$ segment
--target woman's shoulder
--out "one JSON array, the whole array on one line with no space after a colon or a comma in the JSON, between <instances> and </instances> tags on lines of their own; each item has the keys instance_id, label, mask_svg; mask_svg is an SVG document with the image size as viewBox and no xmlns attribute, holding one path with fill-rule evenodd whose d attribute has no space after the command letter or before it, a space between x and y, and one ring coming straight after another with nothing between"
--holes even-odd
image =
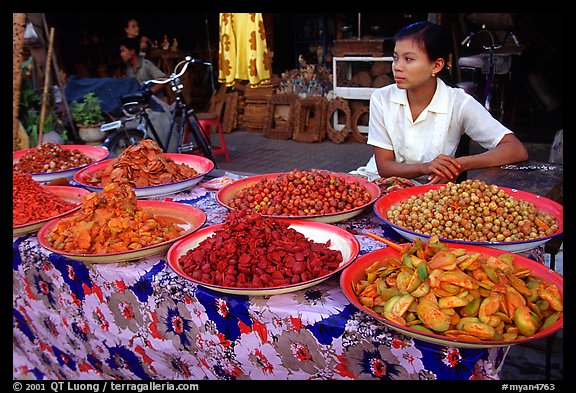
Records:
<instances>
[{"instance_id":1,"label":"woman's shoulder","mask_svg":"<svg viewBox=\"0 0 576 393\"><path fill-rule=\"evenodd\" d=\"M474 98L471 94L467 92L464 88L457 85L456 86L452 85L447 85L449 84L444 83L445 89L453 96L463 100L466 99L470 98Z\"/></svg>"},{"instance_id":2,"label":"woman's shoulder","mask_svg":"<svg viewBox=\"0 0 576 393\"><path fill-rule=\"evenodd\" d=\"M480 103L470 94L464 89L460 87L456 86L451 86L444 84L444 88L446 93L450 98L453 105L459 105L463 107L468 107L469 105L476 106L476 104L480 105Z\"/></svg>"},{"instance_id":3,"label":"woman's shoulder","mask_svg":"<svg viewBox=\"0 0 576 393\"><path fill-rule=\"evenodd\" d=\"M371 93L372 98L389 98L400 93L398 92L401 92L401 88L400 90L395 83L393 83L376 89Z\"/></svg>"}]
</instances>

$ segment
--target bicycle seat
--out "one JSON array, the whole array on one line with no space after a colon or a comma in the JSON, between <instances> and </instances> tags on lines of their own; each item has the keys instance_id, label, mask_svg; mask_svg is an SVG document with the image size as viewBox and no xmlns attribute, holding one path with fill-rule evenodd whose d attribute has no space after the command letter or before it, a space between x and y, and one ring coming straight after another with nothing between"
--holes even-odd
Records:
<instances>
[{"instance_id":1,"label":"bicycle seat","mask_svg":"<svg viewBox=\"0 0 576 393\"><path fill-rule=\"evenodd\" d=\"M149 88L145 91L141 92L133 93L126 95L121 96L121 103L123 104L132 103L136 103L143 104L148 102L152 94L152 92Z\"/></svg>"},{"instance_id":2,"label":"bicycle seat","mask_svg":"<svg viewBox=\"0 0 576 393\"><path fill-rule=\"evenodd\" d=\"M489 72L489 53L481 53L481 54L469 56L463 56L458 59L458 63L459 67L479 68L485 74ZM494 74L506 74L510 71L512 60L511 55L506 55L494 54Z\"/></svg>"}]
</instances>

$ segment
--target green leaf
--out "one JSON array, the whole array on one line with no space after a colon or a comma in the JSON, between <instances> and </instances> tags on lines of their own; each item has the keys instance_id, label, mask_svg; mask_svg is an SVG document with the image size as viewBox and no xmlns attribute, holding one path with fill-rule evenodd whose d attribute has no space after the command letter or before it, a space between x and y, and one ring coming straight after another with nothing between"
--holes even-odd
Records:
<instances>
[{"instance_id":1,"label":"green leaf","mask_svg":"<svg viewBox=\"0 0 576 393\"><path fill-rule=\"evenodd\" d=\"M72 118L78 126L85 126L98 125L104 122L104 117L100 102L93 92L85 94L81 101L74 101L71 106L71 114Z\"/></svg>"}]
</instances>

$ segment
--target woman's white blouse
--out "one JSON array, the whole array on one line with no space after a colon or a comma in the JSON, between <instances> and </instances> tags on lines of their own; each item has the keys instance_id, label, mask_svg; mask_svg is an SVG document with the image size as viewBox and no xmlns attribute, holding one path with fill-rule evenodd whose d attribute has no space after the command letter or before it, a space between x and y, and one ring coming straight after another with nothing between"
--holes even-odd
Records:
<instances>
[{"instance_id":1,"label":"woman's white blouse","mask_svg":"<svg viewBox=\"0 0 576 393\"><path fill-rule=\"evenodd\" d=\"M489 150L495 147L505 135L512 132L492 116L477 100L462 89L447 86L441 79L437 79L436 91L429 105L423 110L414 122L412 118L406 91L398 88L396 84L388 85L373 92L370 102L369 130L367 144L394 151L396 162L414 163L429 162L440 154L454 156L462 135L466 134L484 148ZM368 164L367 170L376 172L374 156Z\"/></svg>"}]
</instances>

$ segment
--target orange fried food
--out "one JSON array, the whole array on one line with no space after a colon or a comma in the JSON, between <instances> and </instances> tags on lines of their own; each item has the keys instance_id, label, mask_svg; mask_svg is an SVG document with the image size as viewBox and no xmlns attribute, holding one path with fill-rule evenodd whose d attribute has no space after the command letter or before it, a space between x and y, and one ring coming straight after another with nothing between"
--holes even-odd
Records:
<instances>
[{"instance_id":1,"label":"orange fried food","mask_svg":"<svg viewBox=\"0 0 576 393\"><path fill-rule=\"evenodd\" d=\"M94 176L86 179L89 184L103 187L111 183L126 183L134 187L142 187L160 185L185 180L193 177L199 174L195 169L185 164L179 164L165 155L156 142L146 138L136 145L128 147L116 158L110 161L109 165L94 174Z\"/></svg>"},{"instance_id":2,"label":"orange fried food","mask_svg":"<svg viewBox=\"0 0 576 393\"><path fill-rule=\"evenodd\" d=\"M179 236L184 229L165 217L157 217L149 211L144 210L137 205L137 200L134 190L128 184L120 184L112 183L104 187L103 192L95 192L87 195L82 204L81 210L69 217L60 220L47 235L47 240L52 247L65 252L79 254L104 254L129 251L149 246L171 240Z\"/></svg>"}]
</instances>

